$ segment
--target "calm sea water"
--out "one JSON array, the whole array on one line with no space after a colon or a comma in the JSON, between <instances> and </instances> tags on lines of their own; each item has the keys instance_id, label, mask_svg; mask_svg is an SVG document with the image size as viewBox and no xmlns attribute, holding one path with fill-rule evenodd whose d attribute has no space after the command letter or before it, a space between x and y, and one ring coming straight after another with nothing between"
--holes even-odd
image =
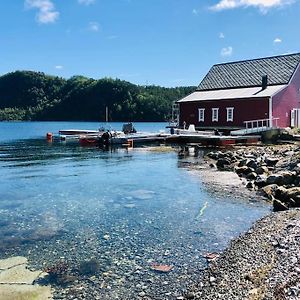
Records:
<instances>
[{"instance_id":1,"label":"calm sea water","mask_svg":"<svg viewBox=\"0 0 300 300\"><path fill-rule=\"evenodd\" d=\"M250 227L253 222L268 212L269 208L266 204L224 195L218 197L205 188L198 177L190 175L187 169L180 167L183 159L178 157L176 148L160 151L147 147L130 149L118 148L106 151L96 148L84 148L75 143L64 143L57 140L49 144L45 138L46 132L57 133L59 129L79 128L84 129L97 129L101 124L93 123L46 122L2 122L0 126L0 256L24 255L28 257L32 266L39 269L51 266L64 261L69 265L69 273L77 276L77 281L69 283L69 288L56 286L55 297L66 299L97 299L140 299L146 295L150 299L176 299L189 284L197 279L206 263L202 257L203 253L223 250L231 239ZM92 258L99 262L100 269L92 276L78 273L81 262ZM162 123L135 123L139 131L156 131L164 129L166 124ZM175 268L170 273L162 274L151 271L152 263L171 265ZM122 123L113 123L112 128L120 130ZM76 294L70 287L81 285ZM207 206L200 215L200 209ZM192 157L188 160L196 160Z\"/></svg>"}]
</instances>

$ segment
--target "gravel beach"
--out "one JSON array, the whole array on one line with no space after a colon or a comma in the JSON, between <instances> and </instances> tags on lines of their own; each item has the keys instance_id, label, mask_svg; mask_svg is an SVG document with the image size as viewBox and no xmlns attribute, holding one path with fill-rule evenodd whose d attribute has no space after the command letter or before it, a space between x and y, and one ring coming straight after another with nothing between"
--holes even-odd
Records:
<instances>
[{"instance_id":1,"label":"gravel beach","mask_svg":"<svg viewBox=\"0 0 300 300\"><path fill-rule=\"evenodd\" d=\"M246 234L234 240L222 255L209 263L209 268L205 271L198 284L191 288L189 293L186 295L186 299L300 299L300 285L299 281L300 275L300 209L289 210L289 211L273 213L257 222Z\"/></svg>"},{"instance_id":2,"label":"gravel beach","mask_svg":"<svg viewBox=\"0 0 300 300\"><path fill-rule=\"evenodd\" d=\"M197 284L190 288L184 299L247 299L251 300L266 299L300 299L300 209L289 207L290 210L274 212L256 222L247 233L232 241L226 250L220 255L211 255L211 259L208 259L208 267L203 273ZM299 175L296 169L299 162L299 149L297 145L279 145L256 148L252 146L247 149L235 149L230 152L224 150L225 155L231 155L231 162L222 166L217 169L214 161L206 160L201 167L197 166L191 166L192 171L198 170L208 187L215 186L215 190L223 191L230 186L239 195L253 197L262 201L267 200L259 193L261 188L254 188L255 184L249 186L248 182L253 179L248 176L242 176L230 171L218 171L222 169L237 171L239 163L247 157L247 163L262 162L256 169L264 165L262 158L277 160L276 165L267 169L267 176L286 170L296 170L293 174L293 180L288 183L277 181L278 185L287 190L299 188L296 181ZM208 165L213 169L209 172ZM221 160L219 155L216 159ZM270 200L274 200L272 195Z\"/></svg>"}]
</instances>

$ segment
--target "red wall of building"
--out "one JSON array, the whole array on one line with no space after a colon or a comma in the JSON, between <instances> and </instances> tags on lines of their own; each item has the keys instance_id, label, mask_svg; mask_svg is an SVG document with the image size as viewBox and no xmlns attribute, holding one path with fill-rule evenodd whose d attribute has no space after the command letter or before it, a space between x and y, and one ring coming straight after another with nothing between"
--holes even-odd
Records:
<instances>
[{"instance_id":1,"label":"red wall of building","mask_svg":"<svg viewBox=\"0 0 300 300\"><path fill-rule=\"evenodd\" d=\"M245 99L223 100L202 101L196 102L184 102L180 103L180 124L182 127L184 120L188 126L190 124L195 124L196 127L209 127L213 128L224 127L244 127L244 121L269 118L269 98L257 98L255 99ZM227 123L227 112L226 107L234 107L233 121ZM198 108L205 108L205 117L204 122L198 122ZM212 122L212 108L219 108L219 117L218 122Z\"/></svg>"},{"instance_id":2,"label":"red wall of building","mask_svg":"<svg viewBox=\"0 0 300 300\"><path fill-rule=\"evenodd\" d=\"M295 108L300 108L300 94L299 90L300 86L300 67L298 67L288 87L287 87L281 91L272 98L272 109L274 118L279 118L278 125L283 128L285 127L289 127L291 123L291 110Z\"/></svg>"}]
</instances>

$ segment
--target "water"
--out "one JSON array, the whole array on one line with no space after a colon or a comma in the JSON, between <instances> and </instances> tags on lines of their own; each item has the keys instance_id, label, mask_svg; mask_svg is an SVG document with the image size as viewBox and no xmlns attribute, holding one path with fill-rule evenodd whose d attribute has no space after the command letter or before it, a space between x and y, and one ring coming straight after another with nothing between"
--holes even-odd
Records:
<instances>
[{"instance_id":1,"label":"water","mask_svg":"<svg viewBox=\"0 0 300 300\"><path fill-rule=\"evenodd\" d=\"M250 227L253 222L268 212L269 208L265 203L255 203L228 195L217 196L205 188L198 177L190 175L187 169L180 167L182 159L178 158L176 149L165 149L161 153L150 148L137 148L129 150L118 148L108 151L103 151L97 148L82 148L77 143L47 142L45 138L45 132L56 132L60 129L76 128L85 129L97 129L100 125L95 123L40 122L26 123L0 123L0 240L0 256L24 255L29 258L32 267L39 269L65 262L69 265L68 273L74 275L80 281L70 282L68 288L56 284L55 297L86 299L93 299L100 295L100 299L139 299L144 293L151 299L173 299L180 295L187 286L198 278L206 263L202 256L205 252L220 251L226 247L231 239ZM99 264L100 268L95 275L79 273L81 261L95 259ZM165 128L165 123L136 123L137 130L156 131ZM174 267L170 273L160 274L150 270L153 263L170 265ZM112 128L121 129L121 123L113 123ZM207 203L207 207L200 216L199 212Z\"/></svg>"}]
</instances>

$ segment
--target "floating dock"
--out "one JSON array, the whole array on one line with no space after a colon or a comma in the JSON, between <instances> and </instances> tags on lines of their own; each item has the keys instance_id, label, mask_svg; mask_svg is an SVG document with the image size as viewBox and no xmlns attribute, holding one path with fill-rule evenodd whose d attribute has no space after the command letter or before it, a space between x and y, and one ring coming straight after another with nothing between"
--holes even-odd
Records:
<instances>
[{"instance_id":1,"label":"floating dock","mask_svg":"<svg viewBox=\"0 0 300 300\"><path fill-rule=\"evenodd\" d=\"M144 132L130 133L126 134L120 131L102 131L80 130L71 129L69 130L60 130L59 132L61 140L79 140L80 145L85 146L117 145L133 146L131 145L135 144L158 143L181 144L193 143L201 146L212 147L221 147L239 144L249 145L250 144L257 144L261 139L260 135L235 136L217 135L211 132L206 132L194 131L190 132L186 130L178 130L172 133L150 133Z\"/></svg>"},{"instance_id":2,"label":"floating dock","mask_svg":"<svg viewBox=\"0 0 300 300\"><path fill-rule=\"evenodd\" d=\"M261 139L262 138L258 135L252 136L253 135L245 136L229 136L207 135L189 134L185 134L181 135L173 134L175 135L170 135L166 137L166 142L169 143L196 143L202 146L228 146L238 144L243 144L247 145L252 144L257 144Z\"/></svg>"}]
</instances>

